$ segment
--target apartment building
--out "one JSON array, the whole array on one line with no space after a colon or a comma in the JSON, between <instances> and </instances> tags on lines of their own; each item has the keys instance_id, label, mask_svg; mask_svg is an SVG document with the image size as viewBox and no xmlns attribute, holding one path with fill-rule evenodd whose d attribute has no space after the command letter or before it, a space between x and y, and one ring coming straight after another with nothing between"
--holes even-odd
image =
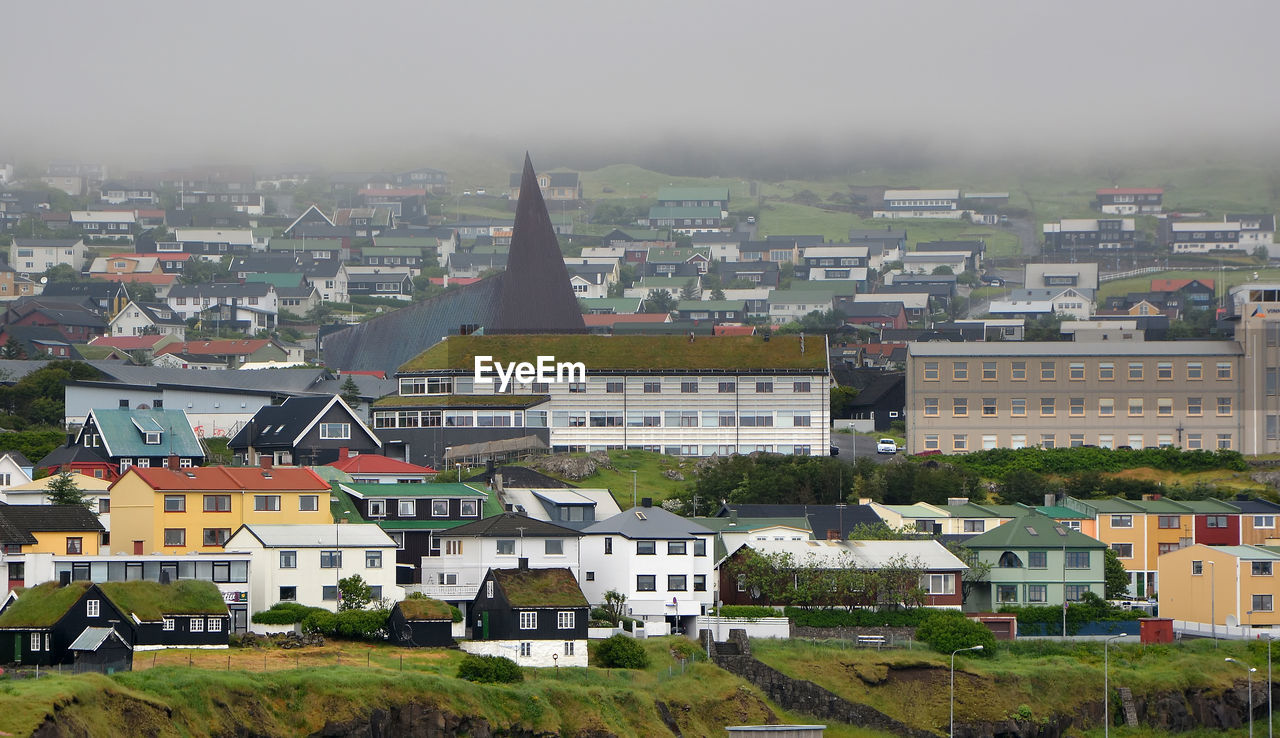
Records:
<instances>
[{"instance_id":1,"label":"apartment building","mask_svg":"<svg viewBox=\"0 0 1280 738\"><path fill-rule=\"evenodd\" d=\"M1273 573L1280 565L1280 553L1276 548L1247 545L1233 546L1195 545L1160 556L1159 571L1166 584L1160 594L1160 616L1181 620L1218 625L1280 626L1274 602L1280 594L1280 581Z\"/></svg>"},{"instance_id":2,"label":"apartment building","mask_svg":"<svg viewBox=\"0 0 1280 738\"><path fill-rule=\"evenodd\" d=\"M1241 420L1248 414L1242 372L1245 356L1237 341L1124 342L1080 341L1072 342L911 343L908 347L907 378L907 447L910 452L962 453L980 449L1096 445L1104 448L1174 446L1190 449L1232 449L1250 452Z\"/></svg>"},{"instance_id":3,"label":"apartment building","mask_svg":"<svg viewBox=\"0 0 1280 738\"><path fill-rule=\"evenodd\" d=\"M389 456L436 467L459 459L532 449L575 452L635 447L674 455L705 456L761 451L802 455L825 455L829 447L829 371L825 339L799 336L716 336L473 335L451 336L399 368L399 393L373 402L373 425ZM490 363L530 362L530 374L514 377L504 389L491 366L477 378L477 359ZM581 364L586 376L556 375L556 364ZM532 377L532 362L550 360L549 377Z\"/></svg>"}]
</instances>

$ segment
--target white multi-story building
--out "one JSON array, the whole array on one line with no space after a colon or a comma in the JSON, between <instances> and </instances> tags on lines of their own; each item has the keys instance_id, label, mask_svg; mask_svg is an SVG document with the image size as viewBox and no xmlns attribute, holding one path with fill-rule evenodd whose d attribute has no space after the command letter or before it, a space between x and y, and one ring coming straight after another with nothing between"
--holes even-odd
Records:
<instances>
[{"instance_id":1,"label":"white multi-story building","mask_svg":"<svg viewBox=\"0 0 1280 738\"><path fill-rule=\"evenodd\" d=\"M15 237L9 249L9 266L22 275L42 273L57 265L68 265L78 271L83 268L85 261L85 246L82 239L48 239Z\"/></svg>"},{"instance_id":2,"label":"white multi-story building","mask_svg":"<svg viewBox=\"0 0 1280 738\"><path fill-rule=\"evenodd\" d=\"M1166 243L1173 254L1194 253L1207 253L1220 250L1244 250L1248 247L1242 243L1242 225L1240 221L1218 222L1174 221L1167 224Z\"/></svg>"},{"instance_id":3,"label":"white multi-story building","mask_svg":"<svg viewBox=\"0 0 1280 738\"><path fill-rule=\"evenodd\" d=\"M692 337L670 336L518 335L452 336L400 367L398 395L381 398L372 405L374 430L383 439L387 455L439 468L454 461L545 448L566 452L634 448L675 455L706 456L760 451L802 455L825 455L829 448L829 371L825 338L801 335ZM521 371L506 388L494 381L494 370L483 368L477 380L476 361L499 362L505 371L516 362L529 362L531 372L541 356L550 374L541 378ZM556 376L556 364L574 364L586 374Z\"/></svg>"},{"instance_id":4,"label":"white multi-story building","mask_svg":"<svg viewBox=\"0 0 1280 738\"><path fill-rule=\"evenodd\" d=\"M596 606L603 602L605 592L614 589L625 596L629 616L647 621L668 622L682 630L714 604L713 555L714 532L698 523L661 509L642 504L584 529L581 545L581 586L589 602Z\"/></svg>"},{"instance_id":5,"label":"white multi-story building","mask_svg":"<svg viewBox=\"0 0 1280 738\"><path fill-rule=\"evenodd\" d=\"M256 611L268 609L279 602L296 602L303 605L336 610L338 605L338 582L357 574L372 588L374 601L384 599L393 602L403 599L403 590L396 582L396 542L376 524L346 524L324 525L293 524L289 525L242 525L226 542L223 549L230 553L248 553L251 562L250 597Z\"/></svg>"},{"instance_id":6,"label":"white multi-story building","mask_svg":"<svg viewBox=\"0 0 1280 738\"><path fill-rule=\"evenodd\" d=\"M960 219L965 212L959 208L960 193L958 189L940 189L938 190L886 190L884 194L884 208L873 210L873 217L894 219L911 218Z\"/></svg>"},{"instance_id":7,"label":"white multi-story building","mask_svg":"<svg viewBox=\"0 0 1280 738\"><path fill-rule=\"evenodd\" d=\"M439 556L424 556L421 560L422 584L412 587L430 597L456 604L464 611L477 594L488 570L524 567L530 569L567 568L578 581L582 581L579 569L579 532L571 529L518 514L507 513L465 524L439 533L441 544Z\"/></svg>"}]
</instances>

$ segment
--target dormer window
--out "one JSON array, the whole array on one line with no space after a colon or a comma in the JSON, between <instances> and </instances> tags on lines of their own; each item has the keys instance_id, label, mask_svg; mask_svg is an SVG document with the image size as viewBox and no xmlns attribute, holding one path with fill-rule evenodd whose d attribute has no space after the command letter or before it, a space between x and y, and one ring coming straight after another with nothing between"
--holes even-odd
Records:
<instances>
[{"instance_id":1,"label":"dormer window","mask_svg":"<svg viewBox=\"0 0 1280 738\"><path fill-rule=\"evenodd\" d=\"M161 442L161 432L146 432L144 440L145 445L159 445Z\"/></svg>"}]
</instances>

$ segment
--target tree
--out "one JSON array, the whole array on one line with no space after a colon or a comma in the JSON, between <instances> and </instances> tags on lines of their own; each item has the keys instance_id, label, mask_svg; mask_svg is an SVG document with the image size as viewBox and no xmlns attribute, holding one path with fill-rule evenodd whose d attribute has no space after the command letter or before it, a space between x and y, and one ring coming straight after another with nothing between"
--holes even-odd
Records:
<instances>
[{"instance_id":1,"label":"tree","mask_svg":"<svg viewBox=\"0 0 1280 738\"><path fill-rule=\"evenodd\" d=\"M962 575L962 603L966 602L976 585L987 581L992 567L991 563L981 561L976 552L953 541L946 544L949 551L969 567Z\"/></svg>"},{"instance_id":2,"label":"tree","mask_svg":"<svg viewBox=\"0 0 1280 738\"><path fill-rule=\"evenodd\" d=\"M629 636L622 634L617 634L600 642L596 647L592 656L592 661L599 667L609 668L642 669L647 667L649 663L648 653L640 642Z\"/></svg>"},{"instance_id":3,"label":"tree","mask_svg":"<svg viewBox=\"0 0 1280 738\"><path fill-rule=\"evenodd\" d=\"M26 359L26 352L22 345L16 338L11 336L0 350L0 358L7 359Z\"/></svg>"},{"instance_id":4,"label":"tree","mask_svg":"<svg viewBox=\"0 0 1280 738\"><path fill-rule=\"evenodd\" d=\"M339 580L338 584L339 596L339 611L363 609L373 601L373 591L371 586L366 583L360 575L356 574Z\"/></svg>"},{"instance_id":5,"label":"tree","mask_svg":"<svg viewBox=\"0 0 1280 738\"><path fill-rule=\"evenodd\" d=\"M604 601L601 607L608 615L608 620L615 624L621 621L626 615L626 596L615 589L610 589L604 593L603 597Z\"/></svg>"},{"instance_id":6,"label":"tree","mask_svg":"<svg viewBox=\"0 0 1280 738\"><path fill-rule=\"evenodd\" d=\"M128 284L127 289L130 296L134 301L148 303L153 303L157 301L157 292L155 284L144 282L133 281Z\"/></svg>"},{"instance_id":7,"label":"tree","mask_svg":"<svg viewBox=\"0 0 1280 738\"><path fill-rule=\"evenodd\" d=\"M843 386L833 386L830 390L830 418L844 418L848 417L849 407L860 392L856 388Z\"/></svg>"},{"instance_id":8,"label":"tree","mask_svg":"<svg viewBox=\"0 0 1280 738\"><path fill-rule=\"evenodd\" d=\"M949 266L945 265L939 265L932 270L932 275L953 275L954 273L953 269Z\"/></svg>"},{"instance_id":9,"label":"tree","mask_svg":"<svg viewBox=\"0 0 1280 738\"><path fill-rule=\"evenodd\" d=\"M671 293L665 290L651 289L642 306L642 311L646 313L668 313L673 311L676 306L676 300L672 297Z\"/></svg>"},{"instance_id":10,"label":"tree","mask_svg":"<svg viewBox=\"0 0 1280 738\"><path fill-rule=\"evenodd\" d=\"M48 484L47 493L51 504L78 504L88 506L90 503L77 483L72 473L68 470L64 470L54 477Z\"/></svg>"},{"instance_id":11,"label":"tree","mask_svg":"<svg viewBox=\"0 0 1280 738\"><path fill-rule=\"evenodd\" d=\"M352 375L348 374L345 380L340 387L340 396L345 403L354 408L359 404L360 400L359 388L355 382Z\"/></svg>"},{"instance_id":12,"label":"tree","mask_svg":"<svg viewBox=\"0 0 1280 738\"><path fill-rule=\"evenodd\" d=\"M45 271L44 276L51 283L78 282L82 280L79 271L67 264L57 264Z\"/></svg>"},{"instance_id":13,"label":"tree","mask_svg":"<svg viewBox=\"0 0 1280 738\"><path fill-rule=\"evenodd\" d=\"M722 289L716 288L711 291L711 299L717 301L724 301L726 298L724 291Z\"/></svg>"},{"instance_id":14,"label":"tree","mask_svg":"<svg viewBox=\"0 0 1280 738\"><path fill-rule=\"evenodd\" d=\"M997 494L998 499L1001 504L1017 504L1038 505L1043 503L1045 494L1055 490L1047 478L1027 469L1013 469L1007 473L998 487Z\"/></svg>"},{"instance_id":15,"label":"tree","mask_svg":"<svg viewBox=\"0 0 1280 738\"><path fill-rule=\"evenodd\" d=\"M1108 548L1104 552L1104 588L1106 599L1110 600L1128 597L1129 575L1114 549Z\"/></svg>"},{"instance_id":16,"label":"tree","mask_svg":"<svg viewBox=\"0 0 1280 738\"><path fill-rule=\"evenodd\" d=\"M683 301L694 301L700 299L700 291L698 288L696 279L690 278L681 289L679 299Z\"/></svg>"}]
</instances>

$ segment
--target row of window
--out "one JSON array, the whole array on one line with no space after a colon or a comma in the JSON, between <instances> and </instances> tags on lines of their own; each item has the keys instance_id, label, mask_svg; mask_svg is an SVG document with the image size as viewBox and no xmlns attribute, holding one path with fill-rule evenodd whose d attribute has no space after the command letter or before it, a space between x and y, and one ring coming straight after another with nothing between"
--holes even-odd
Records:
<instances>
[{"instance_id":1,"label":"row of window","mask_svg":"<svg viewBox=\"0 0 1280 738\"><path fill-rule=\"evenodd\" d=\"M517 552L517 541L513 539L497 539L496 544L496 554L500 556L515 556ZM543 541L544 555L553 556L564 555L564 539L546 539ZM445 541L444 552L446 556L463 555L464 541L460 539L450 539ZM523 555L526 549L520 547L521 555Z\"/></svg>"},{"instance_id":2,"label":"row of window","mask_svg":"<svg viewBox=\"0 0 1280 738\"><path fill-rule=\"evenodd\" d=\"M112 582L117 581L159 581L162 573L167 574L170 580L193 579L218 583L248 583L249 563L243 560L231 561L208 560L201 556L202 560L169 562L151 561L108 562L100 561L57 565L57 573L69 572L73 581Z\"/></svg>"},{"instance_id":3,"label":"row of window","mask_svg":"<svg viewBox=\"0 0 1280 738\"><path fill-rule=\"evenodd\" d=\"M208 618L192 617L187 619L188 625L188 632L194 633L201 632L221 632L224 627L223 618ZM165 631L176 631L176 618L163 618L162 623L162 629Z\"/></svg>"},{"instance_id":4,"label":"row of window","mask_svg":"<svg viewBox=\"0 0 1280 738\"><path fill-rule=\"evenodd\" d=\"M1157 524L1159 529L1177 529L1182 528L1181 515L1157 515ZM1134 516L1130 514L1111 514L1109 518L1110 528L1133 528ZM1207 528L1217 528L1224 529L1228 527L1228 515L1205 515L1204 519ZM1270 528L1274 527L1275 516L1254 516L1255 527L1262 528ZM1265 523L1265 525L1258 525L1258 523Z\"/></svg>"},{"instance_id":5,"label":"row of window","mask_svg":"<svg viewBox=\"0 0 1280 738\"><path fill-rule=\"evenodd\" d=\"M1039 377L1041 381L1056 381L1058 374L1058 367L1065 362L1067 371L1066 378L1072 381L1083 381L1087 379L1086 362L1081 361L1061 362L1054 360L1038 361ZM970 364L980 365L980 380L985 381L1001 381L997 361L970 362L961 360L951 362L950 373L952 381L967 381L970 377ZM1027 381L1029 363L1034 369L1037 362L1011 361L1008 379L1015 381ZM1111 381L1117 379L1117 362L1108 361L1096 363L1098 381ZM1184 379L1189 381L1204 380L1204 361L1188 361L1184 367ZM1156 361L1155 366L1155 379L1171 382L1174 378L1174 361ZM1147 362L1133 361L1122 367L1127 370L1125 374L1129 380L1137 381L1144 380ZM923 380L928 381L939 381L941 377L941 361L924 361L923 366ZM1233 376L1233 363L1229 361L1216 362L1213 375L1219 380L1231 380Z\"/></svg>"},{"instance_id":6,"label":"row of window","mask_svg":"<svg viewBox=\"0 0 1280 738\"><path fill-rule=\"evenodd\" d=\"M943 441L949 441L951 451L965 452L975 449L970 443L970 435L966 433L956 433L948 435L927 432L923 437L923 450L943 450ZM1067 447L1079 447L1087 445L1088 436L1084 433L1070 433L1066 434L1042 433L1038 438L1032 437L1029 442L1044 448L1057 448L1064 440ZM1117 441L1124 441L1121 445L1136 449L1146 448L1146 442L1149 437L1143 434L1131 434L1119 436L1112 434L1097 434L1092 445L1109 449L1117 449ZM1002 446L999 434L984 434L980 436L980 449L985 450L1005 447L1017 449L1028 447L1029 441L1027 433L1008 435L1009 442L1007 446ZM1182 434L1183 442L1182 448L1189 450L1207 449L1205 434L1198 432ZM1217 433L1215 439L1212 435L1209 440L1216 440L1216 449L1233 449L1233 433ZM1161 433L1155 435L1155 445L1159 447L1170 447L1174 445L1174 434Z\"/></svg>"},{"instance_id":7,"label":"row of window","mask_svg":"<svg viewBox=\"0 0 1280 738\"><path fill-rule=\"evenodd\" d=\"M636 540L635 545L636 555L656 555L658 550L658 541L652 540ZM689 551L688 541L682 540L668 540L666 544L666 555L687 555ZM692 551L694 556L706 556L706 540L702 538L693 539ZM604 537L604 554L614 554L613 537Z\"/></svg>"},{"instance_id":8,"label":"row of window","mask_svg":"<svg viewBox=\"0 0 1280 738\"><path fill-rule=\"evenodd\" d=\"M547 411L505 411L484 409L475 411L467 410L421 410L378 411L373 414L374 428L460 427L547 427Z\"/></svg>"},{"instance_id":9,"label":"row of window","mask_svg":"<svg viewBox=\"0 0 1280 738\"><path fill-rule=\"evenodd\" d=\"M232 495L209 494L203 496L203 512L232 512ZM253 510L260 512L273 512L281 510L281 495L253 495ZM187 495L165 495L163 501L163 510L167 513L181 513L187 511ZM319 510L319 495L299 495L298 500L298 511L314 512Z\"/></svg>"},{"instance_id":10,"label":"row of window","mask_svg":"<svg viewBox=\"0 0 1280 738\"><path fill-rule=\"evenodd\" d=\"M1090 567L1091 560L1090 551L1066 551L1064 565L1068 569L1086 569ZM1047 569L1047 551L1028 551L1027 569ZM998 568L1023 568L1023 562L1017 554L1011 551L1005 551L999 558L997 564ZM1035 530L1028 527L1029 531Z\"/></svg>"},{"instance_id":11,"label":"row of window","mask_svg":"<svg viewBox=\"0 0 1280 738\"><path fill-rule=\"evenodd\" d=\"M234 306L239 305L241 300L245 300L248 305L255 306L259 304L259 298L255 296L244 298L228 298L192 297L191 302L193 306L209 307L212 299L212 304L223 304L222 301L226 300L226 304ZM175 306L187 306L187 297L175 297Z\"/></svg>"},{"instance_id":12,"label":"row of window","mask_svg":"<svg viewBox=\"0 0 1280 738\"><path fill-rule=\"evenodd\" d=\"M418 499L397 499L397 515L401 518L417 518ZM385 518L387 514L387 499L370 498L367 502L367 517L372 518ZM431 517L450 517L450 499L430 499ZM461 499L460 504L460 517L478 517L480 508L480 499Z\"/></svg>"},{"instance_id":13,"label":"row of window","mask_svg":"<svg viewBox=\"0 0 1280 738\"><path fill-rule=\"evenodd\" d=\"M978 410L980 418L1000 418L1000 398L985 397L980 399ZM1038 404L1040 417L1058 417L1059 397L1040 397ZM1086 417L1086 397L1068 397L1065 408L1068 417ZM1147 398L1133 396L1126 401L1127 417L1143 417L1147 407ZM951 417L970 417L970 397L952 397L951 408ZM1204 398L1198 396L1185 398L1185 415L1189 417L1202 417L1204 413ZM1028 417L1028 398L1009 398L1008 417ZM1116 417L1116 398L1105 397L1097 399L1097 417ZM1154 402L1156 417L1174 417L1174 398L1156 398ZM1233 398L1229 396L1217 396L1214 405L1217 417L1231 417L1233 413ZM923 401L923 416L928 417L940 417L940 397L926 397Z\"/></svg>"},{"instance_id":14,"label":"row of window","mask_svg":"<svg viewBox=\"0 0 1280 738\"><path fill-rule=\"evenodd\" d=\"M538 611L520 611L518 614L519 628L522 630L535 630L538 626ZM575 628L575 619L576 613L573 611L556 611L556 628L562 630L568 630Z\"/></svg>"},{"instance_id":15,"label":"row of window","mask_svg":"<svg viewBox=\"0 0 1280 738\"><path fill-rule=\"evenodd\" d=\"M657 592L657 575L637 575L636 582L636 592ZM671 592L681 592L688 591L688 577L682 574L677 575L668 575L666 591ZM706 591L706 575L692 575L692 591Z\"/></svg>"},{"instance_id":16,"label":"row of window","mask_svg":"<svg viewBox=\"0 0 1280 738\"><path fill-rule=\"evenodd\" d=\"M456 386L458 394L469 394L475 391L475 384L472 378L434 377L402 377L399 381L399 396L440 395L454 394ZM753 382L742 382L744 388L753 386L756 393L767 394L780 391L788 385L792 393L811 393L812 383L806 380L786 382L775 382L771 380L760 380ZM512 381L508 385L508 393L513 393L519 389L525 389L533 394L549 394L550 384L541 382L521 383ZM683 394L693 394L701 392L701 382L695 379L679 381L679 392ZM718 393L739 393L739 381L716 381L715 388ZM659 394L663 392L663 382L659 380L641 382L641 392L647 394ZM620 394L626 391L625 382L620 380L609 380L604 382L604 392L611 394ZM573 393L587 393L589 382L569 382L569 391Z\"/></svg>"},{"instance_id":17,"label":"row of window","mask_svg":"<svg viewBox=\"0 0 1280 738\"><path fill-rule=\"evenodd\" d=\"M570 427L614 428L627 427L707 428L722 427L772 427L776 425L780 427L811 427L812 420L809 412L792 412L776 415L771 411L758 411L739 414L733 410L673 410L647 409L630 411L612 410L557 410L552 412L552 427Z\"/></svg>"},{"instance_id":18,"label":"row of window","mask_svg":"<svg viewBox=\"0 0 1280 738\"><path fill-rule=\"evenodd\" d=\"M287 602L297 602L297 585L285 585L279 587L279 600ZM322 585L322 600L327 601L336 601L338 598L338 587L335 585ZM382 599L382 588L379 584L370 586L372 600L375 602Z\"/></svg>"},{"instance_id":19,"label":"row of window","mask_svg":"<svg viewBox=\"0 0 1280 738\"><path fill-rule=\"evenodd\" d=\"M1041 584L1029 584L1025 585L1009 584L997 584L996 589L996 601L1000 604L1015 604L1021 601L1029 603L1047 603L1047 585ZM1064 589L1065 600L1069 602L1077 602L1082 600L1085 593L1091 589L1088 585L1075 585L1067 584ZM1025 587L1024 600L1019 600L1019 586Z\"/></svg>"}]
</instances>

